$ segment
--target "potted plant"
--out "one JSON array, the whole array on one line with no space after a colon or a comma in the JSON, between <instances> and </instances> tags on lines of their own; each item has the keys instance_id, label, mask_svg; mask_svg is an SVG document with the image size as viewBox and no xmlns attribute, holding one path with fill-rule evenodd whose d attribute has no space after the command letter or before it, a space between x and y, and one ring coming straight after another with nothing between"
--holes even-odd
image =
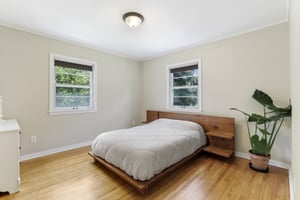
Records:
<instances>
[{"instance_id":1,"label":"potted plant","mask_svg":"<svg viewBox=\"0 0 300 200\"><path fill-rule=\"evenodd\" d=\"M287 107L281 108L274 105L272 99L269 95L262 91L256 89L252 96L255 100L263 106L263 114L254 114L256 113L249 114L236 108L230 108L233 110L240 112L245 116L248 133L249 138L252 150L249 150L250 157L250 161L249 165L253 170L264 172L268 172L268 164L270 157L270 153L273 146L278 133L281 127L283 122L286 117L291 117L291 113L292 109L291 102ZM250 123L253 123L255 127L252 131L249 126Z\"/></svg>"}]
</instances>

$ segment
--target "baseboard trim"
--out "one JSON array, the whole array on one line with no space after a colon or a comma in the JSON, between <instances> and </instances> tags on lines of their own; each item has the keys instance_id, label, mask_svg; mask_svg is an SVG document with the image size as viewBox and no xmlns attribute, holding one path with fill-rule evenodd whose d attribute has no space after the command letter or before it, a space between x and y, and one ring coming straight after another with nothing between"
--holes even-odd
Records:
<instances>
[{"instance_id":1,"label":"baseboard trim","mask_svg":"<svg viewBox=\"0 0 300 200\"><path fill-rule=\"evenodd\" d=\"M61 152L78 148L91 145L92 141L86 141L86 142L75 144L63 147L62 147L51 149L44 151L34 153L23 155L20 158L21 161L23 161L36 158L53 154Z\"/></svg>"},{"instance_id":2,"label":"baseboard trim","mask_svg":"<svg viewBox=\"0 0 300 200\"><path fill-rule=\"evenodd\" d=\"M290 168L290 164L279 161L273 160L272 159L269 161L269 165L282 168L287 169L289 170ZM250 160L249 159L249 155L245 153L239 152L235 152L235 156L238 157L246 159Z\"/></svg>"}]
</instances>

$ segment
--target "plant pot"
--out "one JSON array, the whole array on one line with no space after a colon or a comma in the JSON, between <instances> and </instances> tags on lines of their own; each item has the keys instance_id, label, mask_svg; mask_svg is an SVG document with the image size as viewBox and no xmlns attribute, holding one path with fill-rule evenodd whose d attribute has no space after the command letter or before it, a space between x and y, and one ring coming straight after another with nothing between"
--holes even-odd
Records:
<instances>
[{"instance_id":1,"label":"plant pot","mask_svg":"<svg viewBox=\"0 0 300 200\"><path fill-rule=\"evenodd\" d=\"M252 153L252 150L249 150L250 160L251 162L249 164L250 168L256 171L263 172L268 172L269 170L268 164L270 159L270 155L268 156L257 155Z\"/></svg>"}]
</instances>

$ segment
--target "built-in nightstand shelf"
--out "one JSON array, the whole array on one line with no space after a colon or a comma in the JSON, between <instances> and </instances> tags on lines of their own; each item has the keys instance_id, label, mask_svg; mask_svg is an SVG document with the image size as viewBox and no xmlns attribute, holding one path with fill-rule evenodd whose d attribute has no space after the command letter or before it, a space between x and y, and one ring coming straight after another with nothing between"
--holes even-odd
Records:
<instances>
[{"instance_id":1,"label":"built-in nightstand shelf","mask_svg":"<svg viewBox=\"0 0 300 200\"><path fill-rule=\"evenodd\" d=\"M205 133L209 136L212 136L221 138L232 139L234 137L234 133L222 131L210 131Z\"/></svg>"},{"instance_id":2,"label":"built-in nightstand shelf","mask_svg":"<svg viewBox=\"0 0 300 200\"><path fill-rule=\"evenodd\" d=\"M206 132L206 133L208 137L208 146L207 146L203 149L207 152L211 153L224 157L229 158L233 156L234 152L234 132L222 131L208 131L210 132Z\"/></svg>"},{"instance_id":3,"label":"built-in nightstand shelf","mask_svg":"<svg viewBox=\"0 0 300 200\"><path fill-rule=\"evenodd\" d=\"M211 145L209 145L203 149L206 151L217 155L228 158L232 156L233 155L233 151L231 150L218 147Z\"/></svg>"}]
</instances>

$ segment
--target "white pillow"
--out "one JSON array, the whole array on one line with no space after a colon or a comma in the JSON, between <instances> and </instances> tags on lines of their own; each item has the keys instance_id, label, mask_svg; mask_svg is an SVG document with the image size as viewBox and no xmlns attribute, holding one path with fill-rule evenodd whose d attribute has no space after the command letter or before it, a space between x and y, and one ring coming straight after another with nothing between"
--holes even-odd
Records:
<instances>
[{"instance_id":1,"label":"white pillow","mask_svg":"<svg viewBox=\"0 0 300 200\"><path fill-rule=\"evenodd\" d=\"M155 120L148 124L151 126L162 128L174 128L178 129L187 130L203 131L203 129L201 125L194 122L183 120L168 119L164 118L162 118Z\"/></svg>"}]
</instances>

